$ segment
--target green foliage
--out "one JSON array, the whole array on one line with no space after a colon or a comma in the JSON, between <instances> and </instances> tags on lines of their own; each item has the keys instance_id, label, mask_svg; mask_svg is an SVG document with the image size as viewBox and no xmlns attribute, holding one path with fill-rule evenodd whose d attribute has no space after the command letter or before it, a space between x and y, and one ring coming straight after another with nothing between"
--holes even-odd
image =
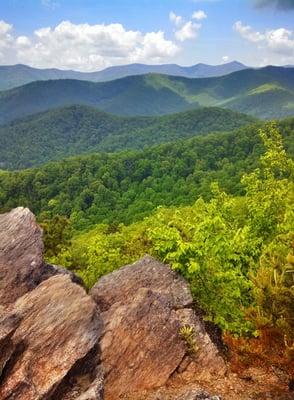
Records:
<instances>
[{"instance_id":1,"label":"green foliage","mask_svg":"<svg viewBox=\"0 0 294 400\"><path fill-rule=\"evenodd\" d=\"M28 205L37 213L40 219L51 219L56 213L69 218L75 229L83 229L100 222L98 226L85 233L76 233L70 245L64 234L65 223L59 216L53 224L46 221L47 236L45 240L49 259L78 271L90 288L99 277L123 265L135 261L145 253L149 253L168 263L189 281L195 299L206 314L206 318L218 324L223 330L238 334L257 334L257 329L264 324L270 324L283 332L288 347L292 349L293 281L293 251L289 249L293 240L294 222L294 172L293 161L284 150L278 128L283 132L288 150L293 156L293 118L277 124L269 123L260 132L261 141L257 135L260 125L243 128L236 132L205 136L147 149L143 152L127 152L119 154L100 154L66 160L58 163L51 163L40 168L18 172L0 172L0 203L3 210L19 204ZM122 222L140 221L125 227ZM149 215L160 204L170 208L159 207L154 214Z\"/></svg>"},{"instance_id":2,"label":"green foliage","mask_svg":"<svg viewBox=\"0 0 294 400\"><path fill-rule=\"evenodd\" d=\"M243 226L238 217L238 207L246 206L242 200L232 198L215 187L215 197L209 203L199 200L189 209L175 211L174 215L168 217L165 213L157 215L161 221L160 226L151 229L150 233L155 251L160 258L169 263L190 282L193 295L205 310L209 318L219 325L225 330L229 329L235 332L247 332L251 326L244 321L244 309L251 304L251 284L247 277L248 270L256 255L256 239L248 236L248 226Z\"/></svg>"},{"instance_id":3,"label":"green foliage","mask_svg":"<svg viewBox=\"0 0 294 400\"><path fill-rule=\"evenodd\" d=\"M149 215L160 205L174 206L191 204L200 196L208 200L211 196L210 183L217 180L221 188L234 195L244 194L244 189L240 183L240 179L243 174L258 166L258 158L263 151L263 146L258 136L259 124L228 133L220 133L188 139L147 149L142 152L126 152L118 154L95 154L88 156L72 158L57 162L53 162L36 169L0 173L0 212L20 205L27 206L38 216L39 220L50 219L57 214L70 218L73 228L78 230L87 229L98 223L129 223L140 220ZM294 118L279 123L289 151L294 151L291 139L294 131Z\"/></svg>"},{"instance_id":4,"label":"green foliage","mask_svg":"<svg viewBox=\"0 0 294 400\"><path fill-rule=\"evenodd\" d=\"M244 176L242 180L245 190L245 196L232 196L221 190L217 184L212 185L213 198L207 203L201 197L191 206L176 208L159 208L155 214L138 223L128 226L98 226L94 230L76 237L69 251L72 263L79 266L79 273L90 287L102 275L120 266L134 261L145 253L149 253L168 263L189 281L195 299L206 314L206 318L216 323L225 331L229 331L235 334L256 334L258 315L289 332L293 327L288 323L292 312L293 277L289 267L289 259L285 261L289 250L290 240L293 240L293 196L294 192L293 179L293 162L286 154L282 146L281 139L275 125L270 124L260 133L266 149L258 168Z\"/></svg>"},{"instance_id":5,"label":"green foliage","mask_svg":"<svg viewBox=\"0 0 294 400\"><path fill-rule=\"evenodd\" d=\"M184 112L160 117L120 117L104 113L90 107L82 106L70 106L27 117L0 128L0 152L1 166L10 169L19 169L38 165L48 161L89 152L102 151L112 152L127 149L143 149L144 147L183 138L215 132L230 131L256 121L252 117L231 111L212 107Z\"/></svg>"},{"instance_id":6,"label":"green foliage","mask_svg":"<svg viewBox=\"0 0 294 400\"><path fill-rule=\"evenodd\" d=\"M142 221L140 224L134 224L130 227L126 227L122 225L100 225L85 234L81 234L73 238L70 248L64 248L63 252L59 254L59 263L71 269L75 269L88 287L92 287L100 277L126 264L134 262L150 251L150 242L145 234L147 227Z\"/></svg>"},{"instance_id":7,"label":"green foliage","mask_svg":"<svg viewBox=\"0 0 294 400\"><path fill-rule=\"evenodd\" d=\"M195 354L198 350L198 346L195 337L195 333L193 327L189 326L190 325L186 325L181 327L179 333L181 338L184 340L190 354Z\"/></svg>"},{"instance_id":8,"label":"green foliage","mask_svg":"<svg viewBox=\"0 0 294 400\"><path fill-rule=\"evenodd\" d=\"M293 318L294 312L294 257L293 253L294 231L289 234L279 235L270 245L265 248L260 258L260 262L257 270L251 278L254 285L254 296L256 303L256 307L251 310L250 315L260 329L267 328L278 328L283 334L288 347L291 347L294 342L294 322Z\"/></svg>"},{"instance_id":9,"label":"green foliage","mask_svg":"<svg viewBox=\"0 0 294 400\"><path fill-rule=\"evenodd\" d=\"M70 238L71 240L72 233L69 220L62 216L56 215L50 220L44 220L41 224L43 231L43 241L45 250L44 257L49 261L53 263L57 260L62 252L69 247L71 243Z\"/></svg>"}]
</instances>

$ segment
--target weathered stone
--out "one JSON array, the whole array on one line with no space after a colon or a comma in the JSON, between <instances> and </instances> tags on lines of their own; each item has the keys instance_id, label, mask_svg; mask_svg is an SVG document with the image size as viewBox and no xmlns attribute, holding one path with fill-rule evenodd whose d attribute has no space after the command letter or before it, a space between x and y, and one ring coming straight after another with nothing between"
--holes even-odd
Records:
<instances>
[{"instance_id":1,"label":"weathered stone","mask_svg":"<svg viewBox=\"0 0 294 400\"><path fill-rule=\"evenodd\" d=\"M110 274L103 276L92 289L90 293L98 305L101 311L108 310L113 304L121 302L129 304L136 295L139 288L147 288L162 294L167 294L171 297L173 309L186 307L192 304L193 301L190 290L185 280L174 272L166 265L159 262L152 257L147 255L134 264L125 266L117 270Z\"/></svg>"},{"instance_id":2,"label":"weathered stone","mask_svg":"<svg viewBox=\"0 0 294 400\"><path fill-rule=\"evenodd\" d=\"M99 365L99 348L98 343L102 329L102 322L97 313L96 305L86 293L82 287L72 283L69 276L63 275L57 275L43 282L36 288L18 299L11 308L10 315L4 316L0 322L0 334L9 338L9 350L3 368L0 387L0 400L17 399L27 400L50 399L100 399L99 390L101 393L101 373ZM90 392L94 393L96 389L96 397L90 397ZM0 347L0 355L4 349Z\"/></svg>"},{"instance_id":3,"label":"weathered stone","mask_svg":"<svg viewBox=\"0 0 294 400\"><path fill-rule=\"evenodd\" d=\"M217 396L212 396L206 391L200 388L199 385L188 385L178 388L162 388L155 390L151 392L141 393L138 397L134 396L127 396L122 399L127 400L221 400L221 397Z\"/></svg>"},{"instance_id":4,"label":"weathered stone","mask_svg":"<svg viewBox=\"0 0 294 400\"><path fill-rule=\"evenodd\" d=\"M102 362L105 369L105 400L112 400L129 393L136 393L165 385L172 374L176 373L182 362L187 356L188 350L187 346L180 336L179 331L181 326L189 324L193 328L198 349L197 354L186 363L189 367L193 362L198 374L203 376L203 369L218 374L223 374L225 370L225 364L211 340L205 332L200 320L196 318L191 308L192 298L188 285L184 280L167 266L146 255L145 257L133 265L126 266L100 279L90 293L98 304L105 326L101 342Z\"/></svg>"},{"instance_id":5,"label":"weathered stone","mask_svg":"<svg viewBox=\"0 0 294 400\"><path fill-rule=\"evenodd\" d=\"M44 265L41 277L40 276L41 281L43 281L50 278L51 277L56 275L61 274L69 276L72 282L84 287L84 284L82 279L73 272L65 268L58 265L55 265L46 263Z\"/></svg>"},{"instance_id":6,"label":"weathered stone","mask_svg":"<svg viewBox=\"0 0 294 400\"><path fill-rule=\"evenodd\" d=\"M18 297L35 288L42 274L43 261L42 256L43 251L42 232L36 222L34 215L26 208L19 207L8 213L0 215L0 304L4 306L14 302Z\"/></svg>"},{"instance_id":7,"label":"weathered stone","mask_svg":"<svg viewBox=\"0 0 294 400\"><path fill-rule=\"evenodd\" d=\"M207 381L216 376L220 376L226 374L226 366L222 358L217 354L215 345L214 344L205 330L204 326L199 318L192 309L185 308L177 310L177 314L182 326L188 326L193 328L197 350L193 356L189 355L186 356L179 367L179 372L183 372L183 377L187 376L189 381L192 376L197 376L197 380L203 380ZM185 364L183 369L182 364Z\"/></svg>"},{"instance_id":8,"label":"weathered stone","mask_svg":"<svg viewBox=\"0 0 294 400\"><path fill-rule=\"evenodd\" d=\"M6 364L10 358L13 352L13 346L11 338L13 335L19 324L20 320L19 316L15 314L3 311L3 308L0 312L0 378L4 368Z\"/></svg>"}]
</instances>

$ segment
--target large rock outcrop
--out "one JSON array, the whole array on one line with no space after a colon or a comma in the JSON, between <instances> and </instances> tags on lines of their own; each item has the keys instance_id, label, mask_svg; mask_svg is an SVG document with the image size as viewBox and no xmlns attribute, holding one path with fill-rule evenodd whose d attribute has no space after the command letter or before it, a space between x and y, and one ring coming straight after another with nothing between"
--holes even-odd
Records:
<instances>
[{"instance_id":1,"label":"large rock outcrop","mask_svg":"<svg viewBox=\"0 0 294 400\"><path fill-rule=\"evenodd\" d=\"M213 374L222 375L227 367L192 309L192 297L187 283L167 266L148 256L133 265L124 267L100 279L89 296L76 276L62 268L46 264L43 259L42 231L38 226L33 215L28 209L19 208L0 216L0 400L11 400L115 400L130 395L144 395L145 390L151 394L153 389L163 387L175 377L180 377L183 383L188 375L207 380ZM181 326L187 326L192 329L197 351L192 355L188 344L180 335ZM185 389L180 395L187 397Z\"/></svg>"},{"instance_id":2,"label":"large rock outcrop","mask_svg":"<svg viewBox=\"0 0 294 400\"><path fill-rule=\"evenodd\" d=\"M18 297L35 288L42 274L43 260L42 255L43 251L42 232L35 219L34 215L27 209L20 207L8 213L0 215L0 304L4 306L14 302Z\"/></svg>"},{"instance_id":3,"label":"large rock outcrop","mask_svg":"<svg viewBox=\"0 0 294 400\"><path fill-rule=\"evenodd\" d=\"M86 293L83 287L73 282L77 278L57 267L45 265L42 257L43 247L40 229L37 225L33 214L27 209L19 208L0 216L0 383L0 400L35 400L74 400L101 400L103 396L103 378L100 360L100 350L99 341L102 330L102 322L93 299Z\"/></svg>"},{"instance_id":4,"label":"large rock outcrop","mask_svg":"<svg viewBox=\"0 0 294 400\"><path fill-rule=\"evenodd\" d=\"M99 352L98 343L102 328L102 322L97 312L95 303L80 286L73 284L68 276L58 275L41 283L37 288L18 299L0 323L0 335L3 339L0 343L0 355L4 354L2 362L2 372L0 390L0 398L4 400L14 398L25 400L51 399L75 399L90 387L90 383L96 380L100 376L99 365ZM76 370L76 364L80 364L81 370ZM85 360L90 353L91 360ZM87 363L91 363L91 368L87 367Z\"/></svg>"},{"instance_id":5,"label":"large rock outcrop","mask_svg":"<svg viewBox=\"0 0 294 400\"><path fill-rule=\"evenodd\" d=\"M105 371L105 399L110 400L117 399L125 395L151 389L165 385L173 374L183 374L191 372L195 376L210 379L212 375L221 375L225 373L226 367L216 348L205 331L202 324L192 309L192 297L187 283L167 266L146 255L137 263L129 265L101 278L93 288L90 293L97 303L104 322L104 331L101 341L102 361ZM195 354L189 354L190 350L180 334L180 329L183 325L192 328L196 349Z\"/></svg>"}]
</instances>

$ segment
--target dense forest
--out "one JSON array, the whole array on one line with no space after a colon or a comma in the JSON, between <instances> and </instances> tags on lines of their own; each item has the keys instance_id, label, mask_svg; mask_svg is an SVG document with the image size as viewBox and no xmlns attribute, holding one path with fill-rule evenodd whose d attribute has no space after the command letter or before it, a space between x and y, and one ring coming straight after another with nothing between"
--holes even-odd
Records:
<instances>
[{"instance_id":1,"label":"dense forest","mask_svg":"<svg viewBox=\"0 0 294 400\"><path fill-rule=\"evenodd\" d=\"M42 219L60 215L70 218L75 229L85 229L97 223L130 223L150 214L157 206L186 205L193 203L200 195L206 200L211 196L210 183L217 180L221 188L234 195L240 195L244 192L240 180L242 175L258 166L258 159L264 148L258 135L260 123L227 133L216 133L157 146L140 151L130 151L119 153L100 153L67 159L47 164L38 168L15 172L1 171L0 176L0 205L1 211L20 205L27 206ZM289 154L294 155L293 141L294 117L279 122Z\"/></svg>"},{"instance_id":2,"label":"dense forest","mask_svg":"<svg viewBox=\"0 0 294 400\"><path fill-rule=\"evenodd\" d=\"M142 149L146 146L172 141L176 139L206 134L211 132L230 131L236 128L252 123L256 120L249 116L229 110L211 107L198 109L180 113L157 117L120 117L102 112L90 107L75 105L42 113L13 122L0 128L0 167L7 169L19 169L38 165L51 160L56 160L75 155L98 151L112 152L127 149Z\"/></svg>"},{"instance_id":3,"label":"dense forest","mask_svg":"<svg viewBox=\"0 0 294 400\"><path fill-rule=\"evenodd\" d=\"M262 147L254 134L254 142L249 141L253 131L243 136L243 150L240 144L235 158L240 158L245 148L256 147L254 155L251 159L250 171L241 177L239 191L243 195L231 195L222 190L215 181L211 186L211 200L195 197L190 206L160 208L152 215L140 221L127 226L120 224L101 224L84 233L76 233L73 238L70 221L58 215L51 220L43 220L48 260L76 269L88 286L92 286L100 276L121 266L134 261L144 254L149 253L168 263L189 280L196 301L204 312L205 319L212 321L221 327L230 346L235 346L235 357L239 357L242 362L256 363L256 357L264 364L293 370L293 317L294 308L293 276L294 258L293 252L294 234L293 215L294 187L294 164L283 149L282 138L275 124L269 124L259 132ZM281 131L293 134L293 125L288 121L280 125ZM217 139L205 137L197 140L206 141ZM227 175L225 180L230 181L232 176ZM257 163L257 153L262 153ZM276 356L271 355L274 347ZM249 157L242 162L249 163Z\"/></svg>"}]
</instances>

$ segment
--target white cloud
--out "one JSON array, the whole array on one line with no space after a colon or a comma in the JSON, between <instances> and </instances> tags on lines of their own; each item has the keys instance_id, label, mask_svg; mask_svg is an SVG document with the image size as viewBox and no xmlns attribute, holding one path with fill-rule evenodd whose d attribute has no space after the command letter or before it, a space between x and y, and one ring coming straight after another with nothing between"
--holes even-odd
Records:
<instances>
[{"instance_id":1,"label":"white cloud","mask_svg":"<svg viewBox=\"0 0 294 400\"><path fill-rule=\"evenodd\" d=\"M190 20L186 22L184 18L181 16L176 15L172 10L169 15L169 20L175 24L177 28L174 33L175 35L176 40L183 42L187 40L195 38L198 36L198 32L202 26L200 23L195 23L191 20ZM195 11L192 15L192 19L201 20L207 18L207 16L203 10L197 10L199 11Z\"/></svg>"},{"instance_id":2,"label":"white cloud","mask_svg":"<svg viewBox=\"0 0 294 400\"><path fill-rule=\"evenodd\" d=\"M195 23L191 22L193 21L189 21L183 25L180 29L175 32L175 35L176 39L182 42L189 39L196 38L198 34L199 29L201 28L201 24Z\"/></svg>"},{"instance_id":3,"label":"white cloud","mask_svg":"<svg viewBox=\"0 0 294 400\"><path fill-rule=\"evenodd\" d=\"M24 36L20 36L16 38L15 43L18 48L23 48L21 47L25 48L31 46L31 41L28 37Z\"/></svg>"},{"instance_id":4,"label":"white cloud","mask_svg":"<svg viewBox=\"0 0 294 400\"><path fill-rule=\"evenodd\" d=\"M207 18L207 14L202 10L197 10L199 11L195 11L192 15L192 18L198 20L202 20Z\"/></svg>"},{"instance_id":5,"label":"white cloud","mask_svg":"<svg viewBox=\"0 0 294 400\"><path fill-rule=\"evenodd\" d=\"M222 61L224 62L227 62L229 60L229 56L226 55L222 57Z\"/></svg>"},{"instance_id":6,"label":"white cloud","mask_svg":"<svg viewBox=\"0 0 294 400\"><path fill-rule=\"evenodd\" d=\"M12 43L13 39L11 35L11 32L13 28L13 26L9 24L2 20L0 20L0 50L6 48Z\"/></svg>"},{"instance_id":7,"label":"white cloud","mask_svg":"<svg viewBox=\"0 0 294 400\"><path fill-rule=\"evenodd\" d=\"M262 40L264 40L265 36L259 32L258 31L254 31L251 26L247 25L243 25L241 21L237 21L233 26L234 30L239 33L242 37L252 42L258 42Z\"/></svg>"},{"instance_id":8,"label":"white cloud","mask_svg":"<svg viewBox=\"0 0 294 400\"><path fill-rule=\"evenodd\" d=\"M275 30L270 30L266 32L266 39L268 47L272 50L278 53L291 55L294 56L294 32L290 30L288 30L284 28L280 28Z\"/></svg>"},{"instance_id":9,"label":"white cloud","mask_svg":"<svg viewBox=\"0 0 294 400\"><path fill-rule=\"evenodd\" d=\"M55 67L65 69L69 68L86 71L97 70L108 66L136 62L142 62L155 63L167 61L176 55L181 49L171 40L167 40L163 31L143 33L139 31L126 30L122 24L99 24L95 25L85 24L74 24L69 21L64 21L55 27L44 27L36 30L31 37L24 36L12 37L11 32L14 27L0 20L0 50L6 63L12 63L19 62L42 68Z\"/></svg>"},{"instance_id":10,"label":"white cloud","mask_svg":"<svg viewBox=\"0 0 294 400\"><path fill-rule=\"evenodd\" d=\"M243 25L241 21L237 21L232 27L244 38L250 42L254 43L258 45L260 49L265 49L272 53L276 53L284 57L283 61L287 62L288 61L294 62L294 31L287 29L283 28L279 28L274 30L267 30L263 33L256 31L254 31L252 27L248 25Z\"/></svg>"},{"instance_id":11,"label":"white cloud","mask_svg":"<svg viewBox=\"0 0 294 400\"><path fill-rule=\"evenodd\" d=\"M182 16L180 16L176 15L172 10L169 14L169 18L171 22L173 22L176 26L180 26L182 24L183 20Z\"/></svg>"}]
</instances>

